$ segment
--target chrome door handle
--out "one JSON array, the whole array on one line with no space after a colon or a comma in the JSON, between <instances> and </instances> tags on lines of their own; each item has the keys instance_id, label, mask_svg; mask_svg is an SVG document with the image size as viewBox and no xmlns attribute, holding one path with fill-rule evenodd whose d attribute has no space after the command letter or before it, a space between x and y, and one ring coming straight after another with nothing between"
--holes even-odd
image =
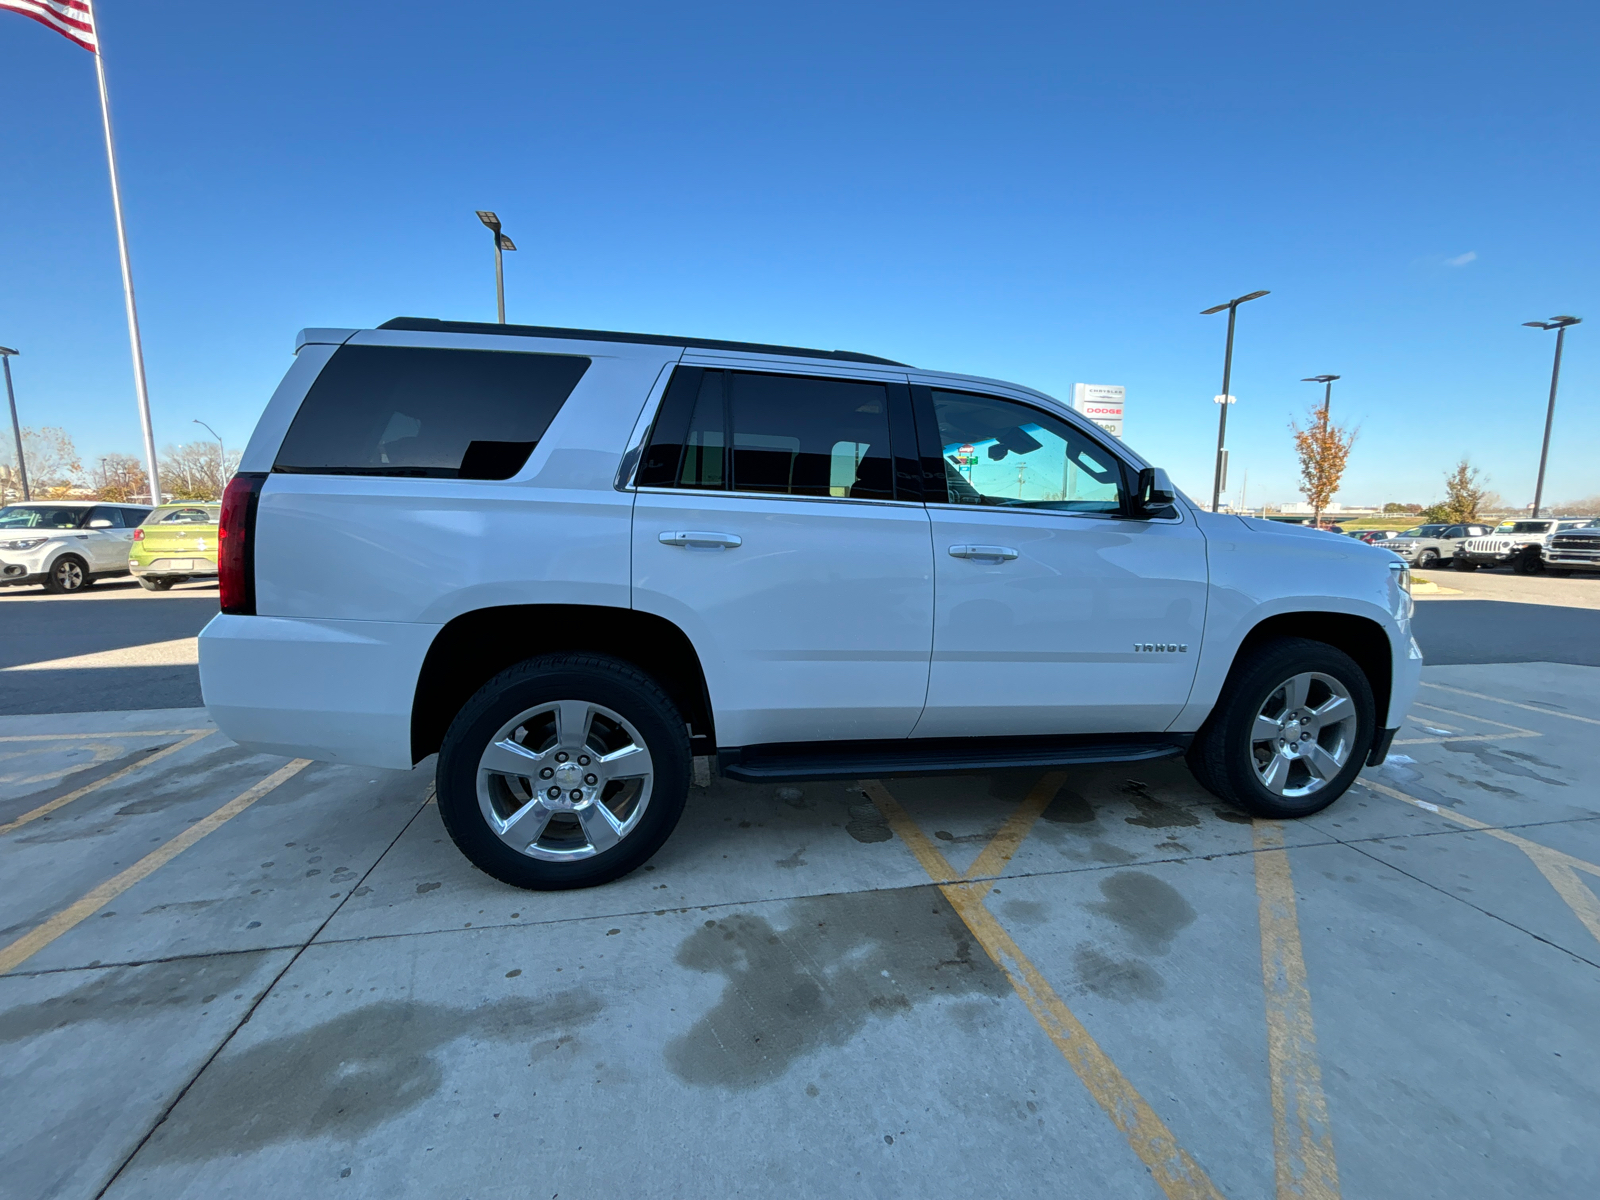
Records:
<instances>
[{"instance_id":1,"label":"chrome door handle","mask_svg":"<svg viewBox=\"0 0 1600 1200\"><path fill-rule=\"evenodd\" d=\"M1019 557L1019 552L1013 548L1001 546L979 545L954 545L947 548L950 556L960 558L1001 561L1012 560Z\"/></svg>"},{"instance_id":2,"label":"chrome door handle","mask_svg":"<svg viewBox=\"0 0 1600 1200\"><path fill-rule=\"evenodd\" d=\"M738 535L716 532L688 531L664 531L658 534L658 541L664 545L696 549L732 549L742 545L742 538Z\"/></svg>"}]
</instances>

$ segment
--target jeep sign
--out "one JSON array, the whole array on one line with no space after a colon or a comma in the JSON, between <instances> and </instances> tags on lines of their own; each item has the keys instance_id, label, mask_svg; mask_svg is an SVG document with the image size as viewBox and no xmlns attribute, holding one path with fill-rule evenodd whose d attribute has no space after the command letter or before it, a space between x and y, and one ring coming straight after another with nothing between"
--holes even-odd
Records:
<instances>
[{"instance_id":1,"label":"jeep sign","mask_svg":"<svg viewBox=\"0 0 1600 1200\"><path fill-rule=\"evenodd\" d=\"M1115 436L1122 437L1123 431L1125 387L1118 385L1098 385L1075 383L1073 389L1073 408Z\"/></svg>"}]
</instances>

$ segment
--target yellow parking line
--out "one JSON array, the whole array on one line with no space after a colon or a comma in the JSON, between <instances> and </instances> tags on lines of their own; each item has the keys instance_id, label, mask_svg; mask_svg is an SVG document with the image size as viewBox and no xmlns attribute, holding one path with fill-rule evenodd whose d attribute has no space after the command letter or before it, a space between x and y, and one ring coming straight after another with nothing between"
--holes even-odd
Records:
<instances>
[{"instance_id":1,"label":"yellow parking line","mask_svg":"<svg viewBox=\"0 0 1600 1200\"><path fill-rule=\"evenodd\" d=\"M1438 706L1430 705L1420 701L1413 701L1413 707L1430 709L1431 711L1444 712L1464 719L1497 726L1501 728L1513 730L1521 734L1531 736L1544 736L1538 732L1530 730L1519 726Z\"/></svg>"},{"instance_id":2,"label":"yellow parking line","mask_svg":"<svg viewBox=\"0 0 1600 1200\"><path fill-rule=\"evenodd\" d=\"M190 734L214 732L214 729L202 730L184 729L182 730L149 730L109 731L82 733L52 733L0 736L0 743L103 738L145 738L157 736L181 736Z\"/></svg>"},{"instance_id":3,"label":"yellow parking line","mask_svg":"<svg viewBox=\"0 0 1600 1200\"><path fill-rule=\"evenodd\" d=\"M1056 771L1046 774L1031 790L1016 810L969 868L963 877L968 880L997 876L1001 873L1067 778L1067 772ZM973 884L971 890L983 897L994 886L992 881L985 884Z\"/></svg>"},{"instance_id":4,"label":"yellow parking line","mask_svg":"<svg viewBox=\"0 0 1600 1200\"><path fill-rule=\"evenodd\" d=\"M191 846L233 818L309 765L311 760L298 758L276 771L144 857L110 880L94 889L29 932L0 950L0 975L9 972Z\"/></svg>"},{"instance_id":5,"label":"yellow parking line","mask_svg":"<svg viewBox=\"0 0 1600 1200\"><path fill-rule=\"evenodd\" d=\"M1258 900L1274 1131L1277 1197L1281 1200L1338 1200L1340 1190L1328 1111L1322 1084L1292 876L1281 823L1258 819L1253 822L1254 864Z\"/></svg>"},{"instance_id":6,"label":"yellow parking line","mask_svg":"<svg viewBox=\"0 0 1600 1200\"><path fill-rule=\"evenodd\" d=\"M1492 826L1449 808L1433 804L1363 777L1361 785L1515 846L1525 854L1594 937L1600 941L1600 899L1578 878L1578 871L1600 877L1600 866Z\"/></svg>"},{"instance_id":7,"label":"yellow parking line","mask_svg":"<svg viewBox=\"0 0 1600 1200\"><path fill-rule=\"evenodd\" d=\"M1395 739L1391 744L1398 745L1436 744L1453 742L1493 740L1499 741L1544 736L1536 732L1504 732L1492 731L1480 734L1468 734L1451 736Z\"/></svg>"},{"instance_id":8,"label":"yellow parking line","mask_svg":"<svg viewBox=\"0 0 1600 1200\"><path fill-rule=\"evenodd\" d=\"M1002 972L1043 1029L1170 1198L1222 1200L1221 1195L1200 1166L1177 1143L1173 1134L986 908L982 899L993 884L960 881L951 865L879 781L867 781L862 787ZM1035 818L1049 802L1036 800L1045 787L1042 780L1007 828L1028 809L1036 806ZM1008 851L1000 850L1008 859L1022 839L1014 838Z\"/></svg>"},{"instance_id":9,"label":"yellow parking line","mask_svg":"<svg viewBox=\"0 0 1600 1200\"><path fill-rule=\"evenodd\" d=\"M0 834L5 834L59 809L69 803L100 788L122 779L131 773L194 744L215 731L209 729L195 732L182 741L171 745L90 784L54 799L0 826Z\"/></svg>"},{"instance_id":10,"label":"yellow parking line","mask_svg":"<svg viewBox=\"0 0 1600 1200\"><path fill-rule=\"evenodd\" d=\"M1600 726L1600 719L1550 709L1518 702L1454 687L1425 681L1422 685L1467 696L1491 701L1549 716L1555 716Z\"/></svg>"}]
</instances>

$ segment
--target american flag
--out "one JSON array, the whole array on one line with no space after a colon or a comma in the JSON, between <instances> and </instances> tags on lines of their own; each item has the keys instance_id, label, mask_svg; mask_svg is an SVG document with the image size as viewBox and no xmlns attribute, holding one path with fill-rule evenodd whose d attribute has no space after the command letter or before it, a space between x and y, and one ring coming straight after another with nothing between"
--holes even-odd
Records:
<instances>
[{"instance_id":1,"label":"american flag","mask_svg":"<svg viewBox=\"0 0 1600 1200\"><path fill-rule=\"evenodd\" d=\"M0 0L0 10L10 10L29 17L55 30L90 52L98 53L93 13L89 0Z\"/></svg>"}]
</instances>

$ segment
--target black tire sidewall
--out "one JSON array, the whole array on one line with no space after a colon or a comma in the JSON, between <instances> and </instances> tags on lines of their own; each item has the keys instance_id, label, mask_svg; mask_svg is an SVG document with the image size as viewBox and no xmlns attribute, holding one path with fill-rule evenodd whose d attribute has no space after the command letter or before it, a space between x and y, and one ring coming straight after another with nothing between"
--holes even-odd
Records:
<instances>
[{"instance_id":1,"label":"black tire sidewall","mask_svg":"<svg viewBox=\"0 0 1600 1200\"><path fill-rule=\"evenodd\" d=\"M1219 729L1222 768L1230 798L1257 817L1293 819L1321 811L1340 797L1354 781L1364 764L1376 734L1376 708L1369 680L1354 660L1333 646L1303 639L1284 639L1263 648L1230 684ZM1249 737L1255 718L1271 693L1290 676L1309 671L1330 675L1342 682L1356 704L1358 719L1355 741L1349 760L1331 783L1305 798L1277 796L1261 784L1256 772Z\"/></svg>"},{"instance_id":2,"label":"black tire sidewall","mask_svg":"<svg viewBox=\"0 0 1600 1200\"><path fill-rule=\"evenodd\" d=\"M87 589L92 582L87 563L75 555L64 555L52 562L46 573L45 589L53 594L66 595L75 594ZM63 564L73 562L77 564L82 575L82 582L75 588L62 587L57 581L57 572Z\"/></svg>"},{"instance_id":3,"label":"black tire sidewall","mask_svg":"<svg viewBox=\"0 0 1600 1200\"><path fill-rule=\"evenodd\" d=\"M1418 555L1417 563L1417 567L1421 569L1427 569L1435 567L1440 561L1439 556L1436 551L1430 550L1425 550Z\"/></svg>"},{"instance_id":4,"label":"black tire sidewall","mask_svg":"<svg viewBox=\"0 0 1600 1200\"><path fill-rule=\"evenodd\" d=\"M635 669L616 660L587 655L557 655L531 660L494 677L463 707L444 738L437 765L436 796L441 818L457 846L475 866L505 883L539 891L595 886L628 874L653 856L674 830L685 804L692 763L685 724L661 689ZM482 815L477 798L477 765L490 738L519 713L553 700L582 700L600 704L626 718L642 736L650 753L654 775L649 804L638 825L617 846L591 858L564 863L537 860L512 850L494 834Z\"/></svg>"}]
</instances>

